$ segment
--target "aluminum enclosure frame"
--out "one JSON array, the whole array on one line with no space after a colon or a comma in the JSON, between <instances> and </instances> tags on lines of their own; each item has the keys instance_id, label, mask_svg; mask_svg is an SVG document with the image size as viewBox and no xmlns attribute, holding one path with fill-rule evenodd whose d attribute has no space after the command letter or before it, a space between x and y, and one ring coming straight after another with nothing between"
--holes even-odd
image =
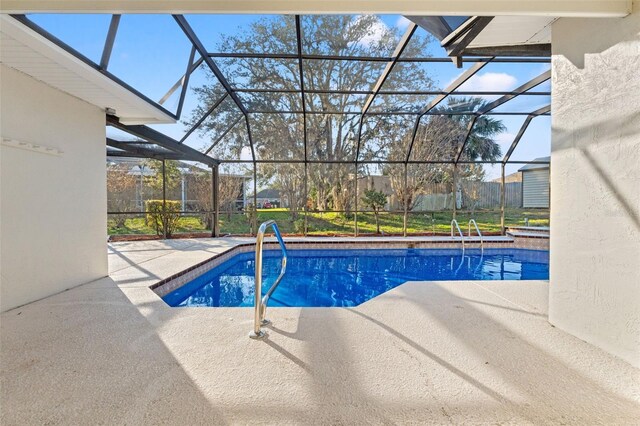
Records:
<instances>
[{"instance_id":1,"label":"aluminum enclosure frame","mask_svg":"<svg viewBox=\"0 0 640 426\"><path fill-rule=\"evenodd\" d=\"M304 164L305 188L307 194L308 164L352 164L357 172L360 164L402 164L406 167L411 164L482 164L511 164L510 157L533 118L550 114L550 106L527 112L506 111L497 113L493 109L522 95L549 96L551 92L531 90L551 77L548 71L511 91L456 91L489 63L526 63L530 64L549 63L549 57L509 56L501 49L487 50L485 56L465 56L465 48L491 20L491 17L472 17L455 30L441 24L438 37L450 57L430 57L406 58L401 55L419 26L412 21L391 56L383 57L306 54L303 50L303 31L300 15L295 15L296 52L290 54L209 52L183 14L172 16L191 44L189 59L185 66L185 72L158 102L154 101L109 72L108 65L121 16L113 13L99 64L95 63L36 24L24 15L11 15L16 19L160 110L176 120L180 120L191 75L201 64L205 64L224 89L224 93L200 116L178 141L145 126L130 126L120 123L116 117L107 116L107 124L129 133L139 139L131 143L107 139L107 155L118 157L150 158L154 159L198 161L217 171L220 163L248 163L253 165L254 180L258 164ZM251 114L301 114L303 126L302 139L304 157L300 160L269 160L258 158L252 133L250 118ZM307 118L313 114L342 115L359 115L355 159L338 161L311 160L308 155ZM405 159L400 161L366 160L360 158L363 121L366 115L392 115L415 116L415 121ZM297 61L299 89L235 88L215 60L220 58L257 59L287 59ZM465 137L455 156L448 161L433 161L410 159L422 117L430 115L452 116L469 114L472 118L468 125ZM311 89L305 86L304 62L321 60L342 61L361 61L385 63L385 67L370 90ZM474 125L481 117L490 115L515 116L526 116L525 121L502 161L463 161L463 154ZM383 90L385 82L397 63L450 63L452 59L457 66L468 63L474 64L443 90ZM226 99L232 99L240 114L213 142L204 152L197 151L184 143L211 116ZM244 120L252 160L221 160L210 157L210 153L239 122ZM368 95L362 111L308 111L305 94L333 94ZM301 95L301 110L251 110L243 102L238 93L292 93ZM420 111L369 111L370 107L378 95L432 95L436 96ZM499 98L477 111L450 111L437 108L450 95L483 96L499 96ZM180 88L178 105L175 114L165 108L162 104ZM254 184L253 204L257 206L257 190ZM358 234L356 201L355 233ZM305 205L305 234L307 227L307 209ZM254 232L258 223L253 223Z\"/></svg>"}]
</instances>

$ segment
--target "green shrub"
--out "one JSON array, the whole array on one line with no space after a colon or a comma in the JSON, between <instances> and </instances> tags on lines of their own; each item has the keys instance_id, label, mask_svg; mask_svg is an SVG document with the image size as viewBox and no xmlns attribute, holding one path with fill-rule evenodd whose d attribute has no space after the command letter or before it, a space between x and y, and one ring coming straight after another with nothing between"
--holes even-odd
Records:
<instances>
[{"instance_id":1,"label":"green shrub","mask_svg":"<svg viewBox=\"0 0 640 426\"><path fill-rule=\"evenodd\" d=\"M376 231L377 234L380 234L379 213L385 206L387 202L387 198L385 193L373 189L369 189L364 191L364 196L362 197L362 201L364 205L372 209L375 217Z\"/></svg>"},{"instance_id":2,"label":"green shrub","mask_svg":"<svg viewBox=\"0 0 640 426\"><path fill-rule=\"evenodd\" d=\"M336 217L343 221L343 222L348 221L352 221L354 218L354 214L351 212L345 212L341 213L338 213Z\"/></svg>"},{"instance_id":3,"label":"green shrub","mask_svg":"<svg viewBox=\"0 0 640 426\"><path fill-rule=\"evenodd\" d=\"M168 201L164 202L161 200L147 200L145 203L146 216L145 217L147 225L152 226L156 232L158 236L166 235L166 237L170 237L177 227L180 217L181 204L180 201Z\"/></svg>"},{"instance_id":4,"label":"green shrub","mask_svg":"<svg viewBox=\"0 0 640 426\"><path fill-rule=\"evenodd\" d=\"M295 232L295 233L302 234L305 232L305 219L303 218L298 218L300 219L296 219L293 223L293 228ZM307 229L309 232L313 231L313 227L309 224L307 224Z\"/></svg>"}]
</instances>

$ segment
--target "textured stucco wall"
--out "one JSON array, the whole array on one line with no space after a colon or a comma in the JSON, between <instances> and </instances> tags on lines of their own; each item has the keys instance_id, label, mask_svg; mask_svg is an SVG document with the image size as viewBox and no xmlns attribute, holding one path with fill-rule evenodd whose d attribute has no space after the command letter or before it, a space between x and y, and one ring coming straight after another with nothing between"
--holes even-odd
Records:
<instances>
[{"instance_id":1,"label":"textured stucco wall","mask_svg":"<svg viewBox=\"0 0 640 426\"><path fill-rule=\"evenodd\" d=\"M636 0L633 13L625 18L607 19L561 19L553 24L553 55L551 208L550 321L558 327L640 367L640 4Z\"/></svg>"},{"instance_id":2,"label":"textured stucco wall","mask_svg":"<svg viewBox=\"0 0 640 426\"><path fill-rule=\"evenodd\" d=\"M18 306L107 275L106 236L106 204L105 139L104 111L50 87L10 68L0 65L0 89L1 97L0 129L1 137L56 148L64 152L60 157L2 145L0 149L0 312Z\"/></svg>"}]
</instances>

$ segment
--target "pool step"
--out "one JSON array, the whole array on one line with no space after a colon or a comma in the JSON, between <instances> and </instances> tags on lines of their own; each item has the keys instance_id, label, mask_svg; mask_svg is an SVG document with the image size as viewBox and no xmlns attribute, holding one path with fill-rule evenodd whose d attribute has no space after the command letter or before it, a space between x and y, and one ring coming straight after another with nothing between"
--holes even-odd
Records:
<instances>
[{"instance_id":1,"label":"pool step","mask_svg":"<svg viewBox=\"0 0 640 426\"><path fill-rule=\"evenodd\" d=\"M506 234L513 237L536 238L549 238L550 234L550 228L542 226L511 226L507 228Z\"/></svg>"}]
</instances>

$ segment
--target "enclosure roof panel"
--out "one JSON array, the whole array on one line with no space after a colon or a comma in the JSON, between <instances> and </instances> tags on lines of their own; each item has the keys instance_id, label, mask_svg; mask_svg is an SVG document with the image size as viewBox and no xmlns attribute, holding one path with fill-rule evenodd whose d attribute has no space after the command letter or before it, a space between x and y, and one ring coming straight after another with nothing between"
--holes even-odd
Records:
<instances>
[{"instance_id":1,"label":"enclosure roof panel","mask_svg":"<svg viewBox=\"0 0 640 426\"><path fill-rule=\"evenodd\" d=\"M336 163L385 162L438 161L457 162L475 159L477 150L464 150L467 145L475 147L474 125L484 126L484 115L529 116L528 120L550 111L531 111L547 103L548 90L530 91L549 80L549 71L529 80L549 58L483 55L464 56L464 47L487 30L486 42L498 42L498 35L508 33L518 40L530 40L540 25L548 27L554 18L533 18L526 30L518 32L506 24L512 17L444 16L420 17L425 27L434 23L447 30L438 34L441 43L421 28L401 16L355 15L270 15L246 15L223 27L207 25L214 15L102 15L38 14L3 16L3 61L18 68L21 46L39 45L39 54L51 58L39 75L36 71L43 63L38 56L21 69L40 79L104 109L110 126L129 135L108 135L109 152L122 156L129 154L158 159L187 159L214 166L222 162L285 163ZM435 138L424 129L425 123L447 129L449 150L434 157L421 146ZM158 45L166 50L163 61L149 54L149 46ZM55 67L63 66L77 75L65 80ZM146 96L143 89L151 83L157 102ZM155 78L162 73L166 88L159 88ZM427 137L427 142L417 142L418 153L411 154L415 140ZM161 124L165 126L145 127L140 123ZM138 110L127 110L129 99ZM98 22L102 31L89 31ZM121 103L109 102L111 96L120 99ZM541 33L535 42L546 40ZM455 61L441 54L446 51Z\"/></svg>"}]
</instances>

